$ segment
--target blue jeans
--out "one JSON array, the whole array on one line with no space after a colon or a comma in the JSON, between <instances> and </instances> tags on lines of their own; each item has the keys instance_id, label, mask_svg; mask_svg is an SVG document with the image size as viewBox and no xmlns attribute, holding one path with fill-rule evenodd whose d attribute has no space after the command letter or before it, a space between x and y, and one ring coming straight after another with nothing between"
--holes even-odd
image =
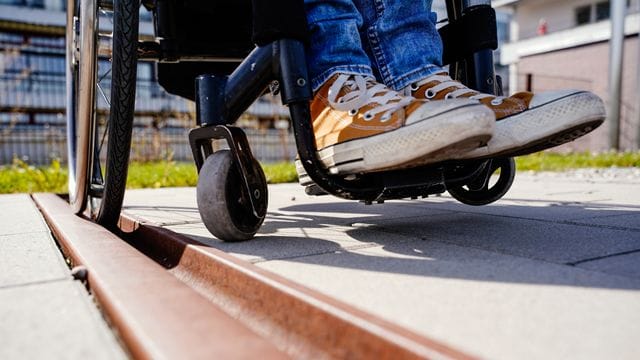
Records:
<instances>
[{"instance_id":1,"label":"blue jeans","mask_svg":"<svg viewBox=\"0 0 640 360\"><path fill-rule=\"evenodd\" d=\"M436 14L430 11L432 0L304 0L307 17L311 34L311 39L307 54L308 63L313 89L316 90L336 72L373 76L379 81L394 89L399 90L432 74L441 71L442 41L435 27Z\"/></svg>"}]
</instances>

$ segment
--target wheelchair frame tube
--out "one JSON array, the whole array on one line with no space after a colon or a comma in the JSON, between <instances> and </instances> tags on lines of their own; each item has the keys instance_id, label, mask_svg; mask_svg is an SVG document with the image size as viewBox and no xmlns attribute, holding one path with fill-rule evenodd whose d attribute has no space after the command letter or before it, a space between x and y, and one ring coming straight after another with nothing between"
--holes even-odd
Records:
<instances>
[{"instance_id":1,"label":"wheelchair frame tube","mask_svg":"<svg viewBox=\"0 0 640 360\"><path fill-rule=\"evenodd\" d=\"M470 87L475 89L483 93L492 94L496 94L497 92L495 86L495 72L494 65L493 50L489 49L484 49L473 54L470 58L466 60L467 75ZM466 13L478 7L491 7L491 0L463 0L462 13Z\"/></svg>"},{"instance_id":2,"label":"wheelchair frame tube","mask_svg":"<svg viewBox=\"0 0 640 360\"><path fill-rule=\"evenodd\" d=\"M224 114L228 122L235 122L246 109L263 93L270 82L275 78L274 63L274 55L275 45L274 43L254 49L248 56L234 71L228 78L225 90L224 99L225 109Z\"/></svg>"},{"instance_id":3,"label":"wheelchair frame tube","mask_svg":"<svg viewBox=\"0 0 640 360\"><path fill-rule=\"evenodd\" d=\"M498 93L496 86L493 53L492 49L485 49L475 53L471 56L461 62L456 62L450 65L450 74L454 78L462 80L466 85L483 93L494 94ZM478 7L491 7L491 0L446 0L447 15L450 21L457 20L464 14ZM460 73L464 68L464 75L461 79Z\"/></svg>"}]
</instances>

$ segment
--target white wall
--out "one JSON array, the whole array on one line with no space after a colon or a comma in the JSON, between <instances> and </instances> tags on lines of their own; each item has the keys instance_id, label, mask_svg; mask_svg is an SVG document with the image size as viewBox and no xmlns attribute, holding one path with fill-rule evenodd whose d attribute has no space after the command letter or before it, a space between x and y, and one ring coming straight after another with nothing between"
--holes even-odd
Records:
<instances>
[{"instance_id":1,"label":"white wall","mask_svg":"<svg viewBox=\"0 0 640 360\"><path fill-rule=\"evenodd\" d=\"M598 3L604 0L521 0L516 3L516 15L514 19L518 24L518 30L517 39L524 39L536 36L536 32L540 19L546 19L548 33L564 30L575 27L575 9L580 6ZM638 12L640 0L630 0L629 13ZM611 0L614 1L627 1L625 0Z\"/></svg>"}]
</instances>

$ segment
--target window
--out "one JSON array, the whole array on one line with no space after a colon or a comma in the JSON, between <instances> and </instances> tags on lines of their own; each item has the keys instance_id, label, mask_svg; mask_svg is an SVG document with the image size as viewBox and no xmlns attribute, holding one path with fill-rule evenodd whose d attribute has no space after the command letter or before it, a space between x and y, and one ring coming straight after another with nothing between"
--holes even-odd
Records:
<instances>
[{"instance_id":1,"label":"window","mask_svg":"<svg viewBox=\"0 0 640 360\"><path fill-rule=\"evenodd\" d=\"M605 2L600 2L596 4L596 12L595 10L596 19L594 20L599 21L609 19L610 15L610 1L603 1Z\"/></svg>"},{"instance_id":2,"label":"window","mask_svg":"<svg viewBox=\"0 0 640 360\"><path fill-rule=\"evenodd\" d=\"M24 1L22 0L0 0L0 5L23 5Z\"/></svg>"},{"instance_id":3,"label":"window","mask_svg":"<svg viewBox=\"0 0 640 360\"><path fill-rule=\"evenodd\" d=\"M575 19L576 25L580 25L587 24L591 21L591 5L587 5L585 6L581 6L575 9Z\"/></svg>"},{"instance_id":4,"label":"window","mask_svg":"<svg viewBox=\"0 0 640 360\"><path fill-rule=\"evenodd\" d=\"M44 0L27 0L25 1L27 5L27 6L37 8L44 8Z\"/></svg>"},{"instance_id":5,"label":"window","mask_svg":"<svg viewBox=\"0 0 640 360\"><path fill-rule=\"evenodd\" d=\"M7 5L24 6L38 8L44 8L44 0L0 0L0 5Z\"/></svg>"}]
</instances>

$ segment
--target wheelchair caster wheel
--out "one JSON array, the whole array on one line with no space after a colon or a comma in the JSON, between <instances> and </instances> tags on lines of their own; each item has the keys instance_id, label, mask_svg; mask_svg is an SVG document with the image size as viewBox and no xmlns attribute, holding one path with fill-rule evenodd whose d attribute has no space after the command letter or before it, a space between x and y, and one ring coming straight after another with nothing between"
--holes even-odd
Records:
<instances>
[{"instance_id":1,"label":"wheelchair caster wheel","mask_svg":"<svg viewBox=\"0 0 640 360\"><path fill-rule=\"evenodd\" d=\"M485 205L496 201L503 197L510 188L514 179L516 170L515 161L511 158L497 158L491 160L488 169L467 184L462 186L455 186L447 189L451 196L462 203L476 206ZM500 171L496 183L491 183L491 175L496 173L497 169Z\"/></svg>"},{"instance_id":2,"label":"wheelchair caster wheel","mask_svg":"<svg viewBox=\"0 0 640 360\"><path fill-rule=\"evenodd\" d=\"M245 187L238 167L234 162L232 154L227 150L220 150L208 157L201 168L197 185L197 204L202 219L209 232L219 239L225 241L239 241L251 239L259 229L264 220L264 216L260 217L255 215ZM266 179L260 165L254 160L254 170L261 178L261 183L258 189L254 189L253 194L254 201L260 201L265 209L268 200Z\"/></svg>"}]
</instances>

